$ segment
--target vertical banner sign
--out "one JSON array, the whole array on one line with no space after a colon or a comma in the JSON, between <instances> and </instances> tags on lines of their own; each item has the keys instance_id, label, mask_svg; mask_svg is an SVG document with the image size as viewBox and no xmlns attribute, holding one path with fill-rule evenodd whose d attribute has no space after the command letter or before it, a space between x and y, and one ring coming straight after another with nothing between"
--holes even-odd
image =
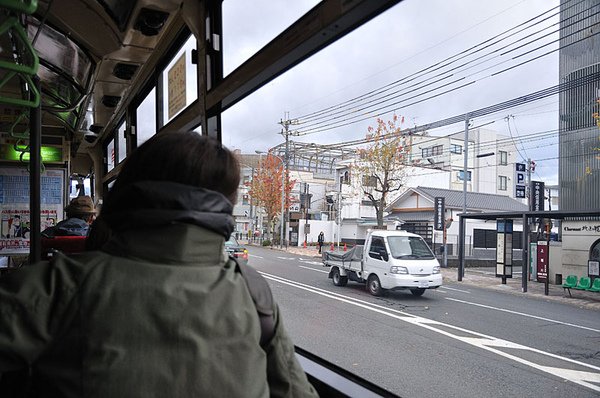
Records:
<instances>
[{"instance_id":1,"label":"vertical banner sign","mask_svg":"<svg viewBox=\"0 0 600 398\"><path fill-rule=\"evenodd\" d=\"M515 189L514 193L516 198L526 198L526 165L523 163L515 163L515 175L514 179L515 183Z\"/></svg>"},{"instance_id":2,"label":"vertical banner sign","mask_svg":"<svg viewBox=\"0 0 600 398\"><path fill-rule=\"evenodd\" d=\"M539 241L537 247L537 282L545 282L547 278L548 274L549 246L546 241Z\"/></svg>"},{"instance_id":3,"label":"vertical banner sign","mask_svg":"<svg viewBox=\"0 0 600 398\"><path fill-rule=\"evenodd\" d=\"M496 276L502 276L504 271L504 230L505 226L504 224L505 220L497 220L497 248L496 271Z\"/></svg>"},{"instance_id":4,"label":"vertical banner sign","mask_svg":"<svg viewBox=\"0 0 600 398\"><path fill-rule=\"evenodd\" d=\"M499 277L512 278L512 248L513 226L513 220L497 220L497 248L496 271L496 276Z\"/></svg>"},{"instance_id":5,"label":"vertical banner sign","mask_svg":"<svg viewBox=\"0 0 600 398\"><path fill-rule=\"evenodd\" d=\"M434 223L434 229L439 231L444 230L445 218L445 197L435 197Z\"/></svg>"},{"instance_id":6,"label":"vertical banner sign","mask_svg":"<svg viewBox=\"0 0 600 398\"><path fill-rule=\"evenodd\" d=\"M532 195L531 206L530 210L535 211L545 211L544 200L544 192L545 186L544 182L538 181L531 181L531 191Z\"/></svg>"}]
</instances>

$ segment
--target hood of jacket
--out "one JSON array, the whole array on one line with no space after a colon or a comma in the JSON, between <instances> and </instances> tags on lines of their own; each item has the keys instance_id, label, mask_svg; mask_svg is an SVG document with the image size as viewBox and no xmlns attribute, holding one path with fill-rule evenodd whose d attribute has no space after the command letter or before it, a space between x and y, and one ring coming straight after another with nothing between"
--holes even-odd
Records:
<instances>
[{"instance_id":1,"label":"hood of jacket","mask_svg":"<svg viewBox=\"0 0 600 398\"><path fill-rule=\"evenodd\" d=\"M166 181L142 181L127 185L116 192L111 192L106 205L102 210L102 215L112 230L116 232L133 229L140 229L165 226L181 223L199 226L214 232L228 239L234 229L233 206L225 196L217 192L202 188ZM114 209L115 204L120 207Z\"/></svg>"},{"instance_id":2,"label":"hood of jacket","mask_svg":"<svg viewBox=\"0 0 600 398\"><path fill-rule=\"evenodd\" d=\"M63 236L87 236L89 228L89 224L85 221L81 219L77 218L69 218L58 223L56 226L48 228L42 232L42 236L48 237Z\"/></svg>"}]
</instances>

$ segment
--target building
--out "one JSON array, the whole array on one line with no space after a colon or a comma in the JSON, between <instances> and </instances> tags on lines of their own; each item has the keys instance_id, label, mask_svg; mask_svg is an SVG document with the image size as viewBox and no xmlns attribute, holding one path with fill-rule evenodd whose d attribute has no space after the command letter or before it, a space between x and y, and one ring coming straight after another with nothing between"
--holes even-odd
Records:
<instances>
[{"instance_id":1,"label":"building","mask_svg":"<svg viewBox=\"0 0 600 398\"><path fill-rule=\"evenodd\" d=\"M597 148L600 147L600 130L593 116L593 112L599 112L600 88L600 38L598 31L600 24L600 16L597 12L598 0L584 0L576 3L566 0L561 0L559 68L560 83L582 83L580 79L588 79L584 83L561 92L559 98L559 171L560 205L561 210L600 210L600 153ZM563 245L562 256L563 274L588 275L587 265L589 260L600 261L600 221L596 219L570 219L563 222L561 228Z\"/></svg>"},{"instance_id":2,"label":"building","mask_svg":"<svg viewBox=\"0 0 600 398\"><path fill-rule=\"evenodd\" d=\"M514 197L514 170L515 164L518 160L518 152L512 137L501 135L491 130L480 128L469 129L469 139L467 163L467 191L495 194ZM464 168L464 132L444 137L422 136L412 136L412 148L410 159L413 164L449 172L447 189L463 190Z\"/></svg>"},{"instance_id":3,"label":"building","mask_svg":"<svg viewBox=\"0 0 600 398\"><path fill-rule=\"evenodd\" d=\"M457 214L462 213L464 197L462 190L455 190L418 186L407 190L388 206L388 218L400 222L403 230L419 234L434 248L439 249L443 242L443 231L434 231L435 197L444 198L445 206L445 213L442 217L446 220L447 236L447 251L449 255L456 255L457 251L459 222ZM467 220L465 227L466 252L468 256L484 259L494 258L496 247L496 223L479 220ZM466 208L469 213L512 211L525 211L529 208L522 202L503 195L471 192L467 192ZM513 236L513 248L520 250L522 243L520 233L515 232ZM519 225L520 220L515 220L515 231L522 231L522 225Z\"/></svg>"}]
</instances>

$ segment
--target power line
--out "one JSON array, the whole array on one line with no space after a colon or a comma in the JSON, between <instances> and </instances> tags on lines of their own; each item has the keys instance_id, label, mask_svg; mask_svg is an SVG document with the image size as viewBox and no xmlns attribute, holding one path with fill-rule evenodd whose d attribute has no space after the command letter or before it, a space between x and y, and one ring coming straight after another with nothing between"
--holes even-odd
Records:
<instances>
[{"instance_id":1,"label":"power line","mask_svg":"<svg viewBox=\"0 0 600 398\"><path fill-rule=\"evenodd\" d=\"M427 94L448 86L464 81L466 77L470 77L482 71L477 72L441 85L427 91L416 94L408 98L374 109L368 108L391 101L391 99L382 100L378 102L373 102L358 109L342 111L341 116L338 111L338 116L328 115L329 120L319 122L315 122L304 127L302 132L306 134L330 130L334 128L338 128L350 124L355 123L390 112L393 109L398 110L398 106L410 100ZM588 37L564 45L516 65L500 70L480 79L465 83L448 90L402 106L407 107L456 90L467 86L482 80L505 72L527 63L545 56L583 40ZM532 52L559 41L559 39L540 46L533 50L518 55L512 58L514 60ZM360 112L381 112L365 117L358 115L352 116L345 120L338 120L342 118ZM439 79L434 82L419 88L421 90L435 83L439 83L447 79L452 76L447 76ZM587 26L562 37L572 36L582 32L588 28ZM508 61L504 61L488 67L483 70L488 70ZM322 124L334 120L338 121L326 124ZM572 23L575 24L582 22L579 20ZM402 95L397 95L393 98L398 98Z\"/></svg>"},{"instance_id":2,"label":"power line","mask_svg":"<svg viewBox=\"0 0 600 398\"><path fill-rule=\"evenodd\" d=\"M466 87L484 79L489 78L508 71L572 45L596 35L600 33L599 31L593 34L562 46L516 65L509 67L485 77L461 84L461 85L407 104L402 105L400 108L398 106L409 100L431 93L440 89L459 82L465 79L466 77L459 78L451 82L401 100L374 109L362 108L348 112L341 116L332 117L330 120L306 126L304 130L300 130L300 134L309 134L326 131L380 116L393 110L396 110L414 105ZM355 116L350 116L350 118L330 123L326 123L347 116L353 113L361 112L363 111L376 112L378 113L363 117L361 115ZM369 106L379 105L390 100L386 100L381 102L370 105ZM508 61L504 61L485 69L489 69ZM587 29L587 27L573 33L574 34Z\"/></svg>"},{"instance_id":3,"label":"power line","mask_svg":"<svg viewBox=\"0 0 600 398\"><path fill-rule=\"evenodd\" d=\"M468 52L481 46L488 42L500 37L505 34L521 26L523 26L548 13L560 7L561 6L556 6L545 12L499 34L487 40L460 52L425 68L379 88L353 98L336 105L331 106L324 109L307 114L298 117L298 119L306 119L324 112L349 104L380 91L384 91L388 88L398 84L418 75L423 74L429 70L433 69L434 71L447 65L442 64L451 60L464 54L468 54Z\"/></svg>"},{"instance_id":4,"label":"power line","mask_svg":"<svg viewBox=\"0 0 600 398\"><path fill-rule=\"evenodd\" d=\"M471 54L464 55L455 60L444 65L438 66L439 65L457 56L457 55L450 57L427 68L422 69L422 70L381 88L370 92L366 94L345 102L340 105L328 108L324 110L313 113L315 115L320 114L320 117L313 117L313 124L305 127L317 125L316 120L328 117L331 119L332 116L343 112L347 112L343 116L368 109L364 107L357 110L344 111L343 108L345 104L356 103L362 101L367 98L373 97L391 89L394 86L400 86L402 82L405 84L421 77L421 76L413 77L417 75L429 73L449 65L459 60L475 53L500 42L515 34L514 32L512 35L481 48ZM438 74L423 81L410 86L407 88L412 88L428 81L429 80L442 76L450 72L464 67L469 64L477 61L489 55L507 48L512 45L526 39L531 37L531 34L521 38L514 42L493 51L489 54L484 55L446 71ZM435 81L424 86L417 88L422 89L434 84L452 77L452 75L450 76L442 77ZM470 51L470 50L495 39L492 38L458 54L459 55ZM300 119L309 119L303 123L309 123L310 120L309 115L301 116ZM382 97L383 98L390 97L391 95L396 94L401 91L397 91ZM334 108L339 110L326 114L327 111ZM495 36L495 38L500 36L505 33L516 28L516 27L508 30L499 35ZM514 57L515 59L527 54L529 53L527 52ZM479 62L479 63L466 69L470 69L484 62ZM500 64L496 64L483 70L487 70ZM581 12L567 19L569 19L579 15L584 12ZM481 72L480 71L467 76L469 77ZM547 27L535 33L538 33L549 28ZM504 55L511 51L516 50L514 49L501 54ZM553 43L552 42L544 44L546 46ZM539 39L528 42L530 44ZM580 19L573 24L581 22ZM559 31L557 30L550 33L556 33ZM433 70L427 72L427 70L433 68ZM456 80L450 83L456 83L458 80ZM380 101L376 104L384 103ZM525 29L522 30L515 33L519 33ZM536 23L537 26L541 21ZM576 35L577 32L571 33ZM588 10L594 7L593 5ZM554 16L559 13L551 15ZM339 119L341 115L336 118ZM507 60L502 63L508 62ZM558 24L556 23L550 26ZM406 90L400 90L405 92ZM462 80L465 78L459 79ZM522 24L518 26L524 25ZM520 46L519 48L524 46Z\"/></svg>"}]
</instances>

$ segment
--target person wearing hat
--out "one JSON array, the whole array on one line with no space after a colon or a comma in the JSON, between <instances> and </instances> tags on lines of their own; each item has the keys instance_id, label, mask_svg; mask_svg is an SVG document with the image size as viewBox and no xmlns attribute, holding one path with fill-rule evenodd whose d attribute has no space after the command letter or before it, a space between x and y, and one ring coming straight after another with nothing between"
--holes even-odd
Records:
<instances>
[{"instance_id":1,"label":"person wearing hat","mask_svg":"<svg viewBox=\"0 0 600 398\"><path fill-rule=\"evenodd\" d=\"M42 237L52 238L56 236L87 236L90 225L94 219L96 213L93 201L90 196L78 196L70 201L69 205L65 209L67 218L59 223L55 226L45 229L42 233Z\"/></svg>"}]
</instances>

